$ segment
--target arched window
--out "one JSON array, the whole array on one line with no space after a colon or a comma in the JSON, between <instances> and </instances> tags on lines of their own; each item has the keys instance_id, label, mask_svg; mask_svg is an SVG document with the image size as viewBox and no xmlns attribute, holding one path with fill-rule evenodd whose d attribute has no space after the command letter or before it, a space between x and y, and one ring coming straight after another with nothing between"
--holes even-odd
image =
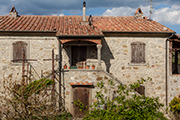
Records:
<instances>
[{"instance_id":1,"label":"arched window","mask_svg":"<svg viewBox=\"0 0 180 120\"><path fill-rule=\"evenodd\" d=\"M134 42L132 43L131 44L131 63L145 63L146 62L145 59L145 46L146 44L142 42Z\"/></svg>"},{"instance_id":2,"label":"arched window","mask_svg":"<svg viewBox=\"0 0 180 120\"><path fill-rule=\"evenodd\" d=\"M27 54L26 56L27 48L27 43L26 43L22 41L18 41L16 42L15 42L11 45L13 45L13 62L21 62L23 58L23 52L24 50L25 57L26 59Z\"/></svg>"}]
</instances>

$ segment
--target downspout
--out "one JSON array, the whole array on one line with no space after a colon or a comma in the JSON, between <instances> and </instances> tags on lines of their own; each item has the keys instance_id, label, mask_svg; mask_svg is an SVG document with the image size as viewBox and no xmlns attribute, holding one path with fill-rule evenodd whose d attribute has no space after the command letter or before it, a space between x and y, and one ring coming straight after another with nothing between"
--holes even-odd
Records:
<instances>
[{"instance_id":1,"label":"downspout","mask_svg":"<svg viewBox=\"0 0 180 120\"><path fill-rule=\"evenodd\" d=\"M165 67L166 71L165 69L165 77L166 91L166 109L168 106L168 79L167 81L168 77L168 71L167 73L168 69L167 71L168 66L167 68L168 61L168 57L167 59L168 55L167 52L168 52L167 48L169 47L167 46L169 39L173 36L174 36L175 33L172 33L172 35L166 39L166 54Z\"/></svg>"},{"instance_id":2,"label":"downspout","mask_svg":"<svg viewBox=\"0 0 180 120\"><path fill-rule=\"evenodd\" d=\"M60 94L59 100L60 98L59 103L59 111L61 109L62 103L62 98L61 94L62 96L61 91L61 67L62 69L61 60L61 43L59 38L57 37L59 44L59 48L58 46L59 50L59 96Z\"/></svg>"}]
</instances>

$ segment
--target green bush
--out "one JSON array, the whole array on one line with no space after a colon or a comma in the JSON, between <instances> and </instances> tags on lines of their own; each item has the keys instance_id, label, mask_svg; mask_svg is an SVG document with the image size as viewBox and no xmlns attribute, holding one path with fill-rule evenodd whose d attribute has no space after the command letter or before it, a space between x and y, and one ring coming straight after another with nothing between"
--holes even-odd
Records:
<instances>
[{"instance_id":1,"label":"green bush","mask_svg":"<svg viewBox=\"0 0 180 120\"><path fill-rule=\"evenodd\" d=\"M118 85L118 88L116 92L116 97L112 98L114 99L106 98L108 97L103 94L107 92L107 89L102 81L96 85L100 88L100 92L99 90L96 94L97 103L96 101L91 107L91 110L87 112L86 116L82 119L87 120L111 120L109 119L116 120L126 120L124 119L133 120L158 120L156 119L167 120L159 110L162 106L163 108L163 104L159 103L158 98L151 97L147 97L142 95L136 94L132 94L134 93L134 89L138 87L144 83L144 82L151 81L151 78L146 79L148 80L143 79L139 80L135 83L134 84L130 84L130 87L123 85L122 84ZM112 86L116 86L115 85L112 80L109 80L109 84Z\"/></svg>"},{"instance_id":2,"label":"green bush","mask_svg":"<svg viewBox=\"0 0 180 120\"><path fill-rule=\"evenodd\" d=\"M169 104L170 111L172 112L175 119L178 120L180 119L180 98L174 97L173 101L172 99L171 102Z\"/></svg>"},{"instance_id":3,"label":"green bush","mask_svg":"<svg viewBox=\"0 0 180 120\"><path fill-rule=\"evenodd\" d=\"M169 103L170 111L171 111L176 114L176 113L179 114L180 114L180 98L174 97L174 99Z\"/></svg>"}]
</instances>

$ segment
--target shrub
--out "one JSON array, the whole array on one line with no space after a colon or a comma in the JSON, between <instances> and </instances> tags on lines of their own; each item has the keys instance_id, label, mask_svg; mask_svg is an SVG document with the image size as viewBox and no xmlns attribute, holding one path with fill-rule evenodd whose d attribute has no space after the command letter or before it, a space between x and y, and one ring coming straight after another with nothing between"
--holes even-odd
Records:
<instances>
[{"instance_id":1,"label":"shrub","mask_svg":"<svg viewBox=\"0 0 180 120\"><path fill-rule=\"evenodd\" d=\"M172 112L175 118L175 119L179 120L180 118L180 98L174 97L173 101L172 99L171 102L169 104L170 111Z\"/></svg>"},{"instance_id":2,"label":"shrub","mask_svg":"<svg viewBox=\"0 0 180 120\"><path fill-rule=\"evenodd\" d=\"M92 120L90 119L97 120L111 120L109 119L118 120L132 119L137 120L150 119L154 120L159 119L166 119L160 111L159 112L160 107L163 107L163 104L159 103L158 98L152 97L147 97L143 95L136 94L134 91L134 89L138 87L144 83L144 82L151 81L151 78L146 79L148 80L143 79L139 80L135 83L134 84L130 84L130 87L120 84L118 87L117 91L114 91L117 93L115 97L112 99L104 95L107 91L107 89L104 84L103 81L99 82L97 85L100 89L101 90L97 92L96 95L97 102L94 102L92 106L91 105L91 110L87 112L86 116L82 119L87 120ZM109 80L109 84L112 86L116 86L115 85L112 80Z\"/></svg>"},{"instance_id":3,"label":"shrub","mask_svg":"<svg viewBox=\"0 0 180 120\"><path fill-rule=\"evenodd\" d=\"M23 84L25 83L18 84L15 82L11 82L11 84L5 84L4 86L6 91L9 95L4 97L3 96L5 104L0 106L2 110L0 114L2 115L0 117L2 117L6 119L21 120L47 120L56 119L54 120L62 119L62 120L67 118L71 116L71 114L64 110L64 108L61 109L61 111L52 104L52 96L47 94L48 91L45 91L46 87L47 88L52 86L53 82L52 80L43 78L43 79L36 80L28 84ZM5 81L8 82L10 81Z\"/></svg>"}]
</instances>

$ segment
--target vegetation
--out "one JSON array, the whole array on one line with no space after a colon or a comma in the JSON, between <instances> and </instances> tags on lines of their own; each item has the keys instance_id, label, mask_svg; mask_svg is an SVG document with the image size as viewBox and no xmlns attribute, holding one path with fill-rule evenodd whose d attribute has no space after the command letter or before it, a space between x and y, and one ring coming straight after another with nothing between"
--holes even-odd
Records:
<instances>
[{"instance_id":1,"label":"vegetation","mask_svg":"<svg viewBox=\"0 0 180 120\"><path fill-rule=\"evenodd\" d=\"M8 96L3 97L4 99L5 104L1 105L0 107L1 111L0 113L0 117L3 117L4 119L21 120L47 120L56 119L54 120L64 119L64 120L68 117L72 117L72 116L69 112L65 111L62 107L61 111L52 104L52 96L47 94L48 92L51 93L51 91L46 91L46 87L47 88L52 86L53 82L52 80L43 78L43 79L36 80L28 84L23 84L25 83L18 84L15 82L10 84L10 86L4 86L6 91L11 97L6 97ZM4 83L5 85L7 84L5 83Z\"/></svg>"},{"instance_id":2,"label":"vegetation","mask_svg":"<svg viewBox=\"0 0 180 120\"><path fill-rule=\"evenodd\" d=\"M170 110L173 114L175 118L175 119L179 120L180 118L180 98L174 97L174 98L169 104Z\"/></svg>"},{"instance_id":3,"label":"vegetation","mask_svg":"<svg viewBox=\"0 0 180 120\"><path fill-rule=\"evenodd\" d=\"M106 96L107 92L109 87L112 88L117 85L115 85L112 80L108 80L108 86L102 81L97 84L99 91L96 92L96 97L97 101L93 103L90 110L86 114L83 119L86 120L111 120L109 119L118 120L132 119L139 120L145 119L150 120L167 120L159 110L164 105L159 102L158 98L148 97L135 93L134 89L141 85L145 82L151 81L151 77L146 80L144 79L139 80L133 84L128 85L130 86L120 84L116 87L118 88L111 92L113 93L108 93L112 96ZM72 115L67 111L62 108L60 112L52 103L52 97L47 95L46 88L51 87L53 81L49 79L41 79L30 83L26 84L21 83L20 85L16 83L11 83L10 87L4 87L8 90L11 97L4 97L5 104L1 106L0 116L6 119L25 120L52 120L50 119L59 120L64 120L68 118L72 119ZM79 101L74 101L75 105L81 110L88 108L84 104ZM176 106L177 100L175 100L169 105L173 108L170 110L174 111L176 107L178 111L180 106Z\"/></svg>"},{"instance_id":4,"label":"vegetation","mask_svg":"<svg viewBox=\"0 0 180 120\"><path fill-rule=\"evenodd\" d=\"M97 84L100 89L101 90L96 93L96 97L97 101L91 106L91 110L87 112L86 116L82 119L87 120L111 120L109 119L116 120L123 120L127 119L132 120L158 120L156 119L167 120L159 110L164 105L160 103L159 104L158 98L151 97L147 97L142 95L139 95L134 93L134 89L138 87L145 82L150 81L151 81L151 78L146 79L148 80L143 79L139 80L135 83L134 84L130 84L130 87L120 84L118 87L117 91L114 91L118 94L112 99L105 96L107 89L102 80L101 82ZM115 85L112 80L109 80L109 84L112 86L116 86ZM80 107L81 109L84 107Z\"/></svg>"}]
</instances>

